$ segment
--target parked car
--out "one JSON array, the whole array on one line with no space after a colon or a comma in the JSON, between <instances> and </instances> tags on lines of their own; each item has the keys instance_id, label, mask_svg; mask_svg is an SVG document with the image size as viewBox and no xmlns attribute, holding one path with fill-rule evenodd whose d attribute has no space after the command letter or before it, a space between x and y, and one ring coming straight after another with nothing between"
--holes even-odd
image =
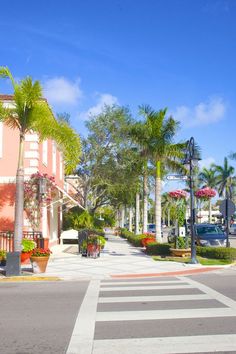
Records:
<instances>
[{"instance_id":1,"label":"parked car","mask_svg":"<svg viewBox=\"0 0 236 354\"><path fill-rule=\"evenodd\" d=\"M231 234L236 234L236 223L234 223L230 225L229 232Z\"/></svg>"},{"instance_id":2,"label":"parked car","mask_svg":"<svg viewBox=\"0 0 236 354\"><path fill-rule=\"evenodd\" d=\"M147 232L153 234L155 234L156 230L156 225L154 224L148 224L147 227ZM163 231L161 231L161 234L163 238Z\"/></svg>"},{"instance_id":3,"label":"parked car","mask_svg":"<svg viewBox=\"0 0 236 354\"><path fill-rule=\"evenodd\" d=\"M154 224L148 224L147 227L147 231L148 233L152 233L155 234L156 230L156 225Z\"/></svg>"},{"instance_id":4,"label":"parked car","mask_svg":"<svg viewBox=\"0 0 236 354\"><path fill-rule=\"evenodd\" d=\"M196 244L201 246L218 247L225 247L227 243L227 237L225 233L223 232L219 226L212 224L194 224L195 230Z\"/></svg>"}]
</instances>

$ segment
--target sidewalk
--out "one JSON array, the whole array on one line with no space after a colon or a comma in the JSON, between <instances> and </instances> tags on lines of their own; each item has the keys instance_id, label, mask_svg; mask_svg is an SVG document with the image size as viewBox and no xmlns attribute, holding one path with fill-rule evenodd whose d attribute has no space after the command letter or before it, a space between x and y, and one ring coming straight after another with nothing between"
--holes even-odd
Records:
<instances>
[{"instance_id":1,"label":"sidewalk","mask_svg":"<svg viewBox=\"0 0 236 354\"><path fill-rule=\"evenodd\" d=\"M52 248L53 253L50 259L45 276L55 276L66 280L79 279L99 279L112 278L147 277L165 275L181 275L220 269L223 267L205 267L199 264L193 265L174 262L162 262L154 261L151 257L144 254L141 248L134 247L125 240L117 236L110 234L105 234L108 239L104 249L99 257L95 259L84 257L78 254L78 246L69 244L63 245L57 245Z\"/></svg>"}]
</instances>

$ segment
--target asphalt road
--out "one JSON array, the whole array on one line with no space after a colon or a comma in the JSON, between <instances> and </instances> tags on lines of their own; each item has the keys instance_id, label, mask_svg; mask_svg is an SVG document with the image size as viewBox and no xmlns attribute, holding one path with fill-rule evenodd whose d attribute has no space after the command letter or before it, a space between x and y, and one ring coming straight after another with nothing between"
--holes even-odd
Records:
<instances>
[{"instance_id":1,"label":"asphalt road","mask_svg":"<svg viewBox=\"0 0 236 354\"><path fill-rule=\"evenodd\" d=\"M0 283L0 302L1 306L0 319L0 354L60 354L65 353L73 329L77 314L87 289L88 282L42 282L20 283Z\"/></svg>"},{"instance_id":2,"label":"asphalt road","mask_svg":"<svg viewBox=\"0 0 236 354\"><path fill-rule=\"evenodd\" d=\"M0 354L63 354L113 354L122 352L122 354L189 353L212 353L216 351L220 353L236 353L236 267L203 274L186 277L167 277L108 280L46 282L34 283L0 283L1 314L0 319Z\"/></svg>"}]
</instances>

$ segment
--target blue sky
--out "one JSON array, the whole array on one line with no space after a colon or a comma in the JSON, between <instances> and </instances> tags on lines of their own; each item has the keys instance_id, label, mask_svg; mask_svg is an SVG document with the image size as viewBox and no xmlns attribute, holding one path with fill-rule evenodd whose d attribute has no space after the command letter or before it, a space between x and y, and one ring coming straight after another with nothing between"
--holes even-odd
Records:
<instances>
[{"instance_id":1,"label":"blue sky","mask_svg":"<svg viewBox=\"0 0 236 354\"><path fill-rule=\"evenodd\" d=\"M115 103L130 107L133 116L137 118L137 107L141 104L150 104L155 110L165 107L183 124L177 139L187 139L193 135L202 149L203 164L214 162L221 164L230 151L236 151L236 18L236 1L232 0L102 0L71 0L67 2L59 0L34 2L13 0L9 2L1 2L0 21L1 44L0 51L0 65L7 65L15 77L20 78L29 75L41 81L47 99L55 112L70 112L73 127L81 134L85 134L84 122L88 117L88 112L99 113L103 105ZM0 85L0 93L10 93L10 85L1 80Z\"/></svg>"}]
</instances>

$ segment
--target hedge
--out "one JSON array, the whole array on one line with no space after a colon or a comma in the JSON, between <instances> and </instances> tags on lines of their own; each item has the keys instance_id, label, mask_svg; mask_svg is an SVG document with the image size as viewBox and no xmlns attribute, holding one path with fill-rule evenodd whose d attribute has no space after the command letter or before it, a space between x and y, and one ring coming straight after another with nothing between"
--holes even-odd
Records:
<instances>
[{"instance_id":1,"label":"hedge","mask_svg":"<svg viewBox=\"0 0 236 354\"><path fill-rule=\"evenodd\" d=\"M196 247L197 255L198 255L205 258L217 259L232 260L230 261L236 260L236 248L232 248L214 247L204 247L198 246Z\"/></svg>"},{"instance_id":2,"label":"hedge","mask_svg":"<svg viewBox=\"0 0 236 354\"><path fill-rule=\"evenodd\" d=\"M212 247L208 247L196 246L197 255L204 258L215 259L220 259L233 261L236 260L236 248ZM155 255L168 256L171 254L170 249L175 246L173 244L165 243L159 244L161 243L152 242L154 243L149 243L146 247L146 253L149 255ZM126 229L120 229L120 236L125 239L133 245L137 247L142 247L142 240L148 236L144 234L136 235Z\"/></svg>"},{"instance_id":3,"label":"hedge","mask_svg":"<svg viewBox=\"0 0 236 354\"><path fill-rule=\"evenodd\" d=\"M123 238L127 239L128 243L129 242L136 247L143 247L142 244L141 240L145 238L148 236L143 234L137 235L125 229L121 229L120 232L120 236Z\"/></svg>"},{"instance_id":4,"label":"hedge","mask_svg":"<svg viewBox=\"0 0 236 354\"><path fill-rule=\"evenodd\" d=\"M170 249L172 246L171 244L165 243L159 243L153 242L155 243L149 243L146 247L146 253L149 255L161 255L166 256L170 255Z\"/></svg>"}]
</instances>

